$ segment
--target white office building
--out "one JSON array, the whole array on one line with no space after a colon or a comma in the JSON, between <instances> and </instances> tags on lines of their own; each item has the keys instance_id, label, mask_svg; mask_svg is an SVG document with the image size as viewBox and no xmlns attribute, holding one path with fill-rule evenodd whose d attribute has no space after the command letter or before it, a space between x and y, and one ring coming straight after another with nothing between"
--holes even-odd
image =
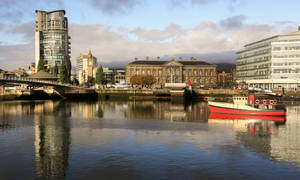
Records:
<instances>
[{"instance_id":1,"label":"white office building","mask_svg":"<svg viewBox=\"0 0 300 180\"><path fill-rule=\"evenodd\" d=\"M249 87L255 87L265 89L300 89L300 26L297 31L289 34L283 35L278 35L274 36L255 42L245 45L244 48L236 53L236 71L237 81L246 83Z\"/></svg>"}]
</instances>

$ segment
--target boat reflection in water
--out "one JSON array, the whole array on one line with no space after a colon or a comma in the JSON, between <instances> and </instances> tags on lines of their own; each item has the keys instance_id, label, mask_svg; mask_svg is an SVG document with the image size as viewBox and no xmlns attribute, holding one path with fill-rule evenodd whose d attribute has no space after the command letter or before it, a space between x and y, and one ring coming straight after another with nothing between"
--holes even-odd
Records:
<instances>
[{"instance_id":1,"label":"boat reflection in water","mask_svg":"<svg viewBox=\"0 0 300 180\"><path fill-rule=\"evenodd\" d=\"M287 105L287 121L248 119L236 119L216 118L210 114L208 104L204 102L193 102L183 103L152 101L139 101L135 102L109 101L84 102L70 101L36 101L34 102L0 102L0 168L1 179L100 179L144 179L153 179L158 178L169 179L246 179L250 177L254 179L297 179L300 174L300 106Z\"/></svg>"}]
</instances>

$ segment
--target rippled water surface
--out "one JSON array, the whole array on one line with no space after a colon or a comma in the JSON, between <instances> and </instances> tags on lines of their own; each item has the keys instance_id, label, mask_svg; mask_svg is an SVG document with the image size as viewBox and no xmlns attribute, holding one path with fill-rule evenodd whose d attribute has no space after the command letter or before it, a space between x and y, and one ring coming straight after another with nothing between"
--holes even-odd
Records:
<instances>
[{"instance_id":1,"label":"rippled water surface","mask_svg":"<svg viewBox=\"0 0 300 180\"><path fill-rule=\"evenodd\" d=\"M150 102L113 102L109 101L99 102L40 101L14 101L0 103L0 179L299 179L300 175L300 106L288 106L288 116L285 124L277 124L271 121L243 120L226 120L210 119L207 104L198 102L192 103Z\"/></svg>"}]
</instances>

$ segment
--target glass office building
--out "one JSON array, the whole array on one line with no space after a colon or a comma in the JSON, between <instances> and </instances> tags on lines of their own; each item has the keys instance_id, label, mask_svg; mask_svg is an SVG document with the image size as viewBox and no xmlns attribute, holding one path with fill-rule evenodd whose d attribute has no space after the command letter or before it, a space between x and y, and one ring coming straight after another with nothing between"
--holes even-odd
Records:
<instances>
[{"instance_id":1,"label":"glass office building","mask_svg":"<svg viewBox=\"0 0 300 180\"><path fill-rule=\"evenodd\" d=\"M36 20L35 43L35 56L36 70L38 65L39 60L42 59L45 61L46 67L44 68L50 68L55 66L55 63L58 67L63 61L66 66L69 73L71 69L70 54L70 36L68 36L68 20L65 16L65 10L60 10L52 11L48 12L36 10L37 15L36 16Z\"/></svg>"},{"instance_id":2,"label":"glass office building","mask_svg":"<svg viewBox=\"0 0 300 180\"><path fill-rule=\"evenodd\" d=\"M255 87L266 89L286 88L290 89L291 88L293 89L298 88L298 80L300 77L300 26L297 31L289 34L273 36L262 40L245 45L244 48L236 53L236 69L237 81L244 82L249 85Z\"/></svg>"}]
</instances>

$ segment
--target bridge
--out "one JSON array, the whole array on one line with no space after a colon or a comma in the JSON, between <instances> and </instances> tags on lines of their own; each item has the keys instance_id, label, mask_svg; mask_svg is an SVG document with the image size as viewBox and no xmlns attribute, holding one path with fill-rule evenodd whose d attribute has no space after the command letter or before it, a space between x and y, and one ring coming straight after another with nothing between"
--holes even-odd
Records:
<instances>
[{"instance_id":1,"label":"bridge","mask_svg":"<svg viewBox=\"0 0 300 180\"><path fill-rule=\"evenodd\" d=\"M75 86L70 84L57 82L52 81L42 80L27 78L18 78L6 77L4 78L0 78L0 95L3 95L4 91L4 84L26 84L33 87L42 87L44 86L53 87L53 88L59 95L64 96L68 94L74 94L78 93L78 91L85 93L87 90L85 90L81 87Z\"/></svg>"},{"instance_id":2,"label":"bridge","mask_svg":"<svg viewBox=\"0 0 300 180\"><path fill-rule=\"evenodd\" d=\"M77 89L81 87L71 85L71 84L57 82L51 81L41 80L26 78L19 77L21 78L0 78L0 85L6 84L9 83L26 84L34 86L51 86L55 88L73 89Z\"/></svg>"}]
</instances>

